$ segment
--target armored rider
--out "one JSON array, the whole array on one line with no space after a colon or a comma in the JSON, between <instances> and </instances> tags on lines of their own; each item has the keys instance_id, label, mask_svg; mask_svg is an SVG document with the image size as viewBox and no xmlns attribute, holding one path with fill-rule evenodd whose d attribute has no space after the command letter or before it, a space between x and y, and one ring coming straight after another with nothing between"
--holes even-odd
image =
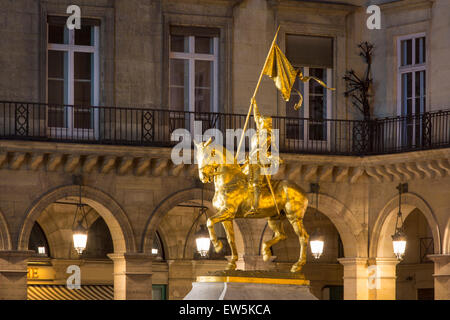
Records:
<instances>
[{"instance_id":1,"label":"armored rider","mask_svg":"<svg viewBox=\"0 0 450 320\"><path fill-rule=\"evenodd\" d=\"M257 213L262 187L266 185L268 177L265 177L267 168L270 164L267 160L271 162L275 161L279 161L278 157L272 157L270 150L271 146L272 132L272 117L263 117L259 112L255 101L251 101L253 102L254 117L256 125L256 134L251 139L251 144L247 170L251 203L251 208L249 212L244 215L244 217ZM262 161L263 157L267 159L265 162Z\"/></svg>"}]
</instances>

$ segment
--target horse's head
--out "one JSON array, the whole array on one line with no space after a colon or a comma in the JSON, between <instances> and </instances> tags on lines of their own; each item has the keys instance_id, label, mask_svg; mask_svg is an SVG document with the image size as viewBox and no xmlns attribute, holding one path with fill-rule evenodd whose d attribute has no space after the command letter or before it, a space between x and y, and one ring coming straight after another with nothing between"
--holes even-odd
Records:
<instances>
[{"instance_id":1,"label":"horse's head","mask_svg":"<svg viewBox=\"0 0 450 320\"><path fill-rule=\"evenodd\" d=\"M204 142L197 142L193 140L197 150L196 155L198 165L199 175L200 180L204 183L211 182L212 180L213 174L215 170L219 164L215 160L216 152L216 148L210 144L213 142L211 137L208 141Z\"/></svg>"}]
</instances>

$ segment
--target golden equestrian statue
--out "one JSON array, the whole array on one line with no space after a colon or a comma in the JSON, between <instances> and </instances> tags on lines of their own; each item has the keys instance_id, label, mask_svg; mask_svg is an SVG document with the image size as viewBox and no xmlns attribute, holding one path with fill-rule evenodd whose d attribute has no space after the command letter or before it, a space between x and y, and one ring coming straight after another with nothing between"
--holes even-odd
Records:
<instances>
[{"instance_id":1,"label":"golden equestrian statue","mask_svg":"<svg viewBox=\"0 0 450 320\"><path fill-rule=\"evenodd\" d=\"M292 87L297 77L303 82L314 80L326 88L323 82L313 77L304 77L301 72L294 69L276 44L277 31L251 101L236 156L229 150L222 146L214 145L211 138L205 142L198 142L194 141L200 179L203 183L214 182L216 192L211 203L218 212L206 221L210 237L216 252L220 251L224 245L217 239L213 224L221 222L224 227L232 254L226 270L235 270L238 257L233 226L233 220L237 218L248 218L252 219L267 218L268 224L275 234L272 239L263 243L262 249L264 261L268 261L271 255L271 247L278 242L286 238L282 223L286 218L292 226L299 240L300 246L299 259L291 268L291 272L300 272L306 261L306 252L309 237L303 225L303 217L308 205L308 200L304 191L292 181L284 180L272 180L268 171L268 164L279 164L281 160L276 155L272 155L271 148L276 147L272 143L272 119L261 115L256 104L255 96L263 75L267 75L273 80L287 102L290 98ZM251 141L250 154L246 163L242 167L237 161L239 152L252 110L257 130ZM295 108L301 107L302 100L301 93L297 91L300 97L300 101ZM265 155L265 161L261 161L261 155Z\"/></svg>"},{"instance_id":2,"label":"golden equestrian statue","mask_svg":"<svg viewBox=\"0 0 450 320\"><path fill-rule=\"evenodd\" d=\"M230 162L230 151L222 146L213 145L211 139L206 142L195 143L197 148L196 156L198 161L199 177L203 183L214 182L215 192L212 202L213 207L217 210L216 214L208 219L207 224L211 240L217 253L221 250L223 245L217 238L213 227L215 223L222 222L224 227L231 250L232 256L226 270L235 270L238 254L235 243L235 237L233 227L233 219L242 218L251 210L253 203L253 194L249 187L248 176L244 173L239 164ZM268 261L271 255L270 247L286 237L282 223L283 219L288 219L299 239L300 245L300 255L298 261L291 267L291 272L299 272L306 261L306 250L309 237L303 225L303 218L308 204L308 200L303 190L294 183L287 180L271 180L274 195L270 190L267 183L261 182L258 205L255 211L245 218L267 218L269 227L274 231L274 238L264 243L262 248L264 261ZM276 205L282 214L277 212ZM274 203L273 196L275 197L276 203ZM223 161L217 161L220 157Z\"/></svg>"}]
</instances>

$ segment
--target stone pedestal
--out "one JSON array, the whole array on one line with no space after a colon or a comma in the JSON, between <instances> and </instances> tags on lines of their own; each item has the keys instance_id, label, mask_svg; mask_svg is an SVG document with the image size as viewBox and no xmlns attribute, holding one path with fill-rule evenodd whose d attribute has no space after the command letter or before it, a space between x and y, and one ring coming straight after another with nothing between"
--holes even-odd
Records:
<instances>
[{"instance_id":1,"label":"stone pedestal","mask_svg":"<svg viewBox=\"0 0 450 320\"><path fill-rule=\"evenodd\" d=\"M434 263L434 270L435 270L433 275L434 279L435 300L450 300L450 254L444 254L440 255L428 255L427 257L431 259Z\"/></svg>"},{"instance_id":2,"label":"stone pedestal","mask_svg":"<svg viewBox=\"0 0 450 320\"><path fill-rule=\"evenodd\" d=\"M28 259L33 253L33 251L0 251L0 300L27 300L27 263Z\"/></svg>"},{"instance_id":3,"label":"stone pedestal","mask_svg":"<svg viewBox=\"0 0 450 320\"><path fill-rule=\"evenodd\" d=\"M368 273L367 258L341 258L337 260L344 266L344 300L368 300Z\"/></svg>"},{"instance_id":4,"label":"stone pedestal","mask_svg":"<svg viewBox=\"0 0 450 320\"><path fill-rule=\"evenodd\" d=\"M185 296L184 300L319 300L310 291L309 281L305 280L303 276L286 273L282 273L257 271L250 272L242 271L224 271L208 274L210 275L197 277L197 281L193 283L193 289Z\"/></svg>"},{"instance_id":5,"label":"stone pedestal","mask_svg":"<svg viewBox=\"0 0 450 320\"><path fill-rule=\"evenodd\" d=\"M120 254L107 254L114 261L114 300L152 300L152 255L140 253L124 253Z\"/></svg>"}]
</instances>

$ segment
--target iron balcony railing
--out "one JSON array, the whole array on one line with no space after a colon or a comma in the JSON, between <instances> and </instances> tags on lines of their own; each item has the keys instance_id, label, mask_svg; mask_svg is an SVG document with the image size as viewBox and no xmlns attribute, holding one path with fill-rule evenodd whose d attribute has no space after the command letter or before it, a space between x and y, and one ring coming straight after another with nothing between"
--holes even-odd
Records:
<instances>
[{"instance_id":1,"label":"iron balcony railing","mask_svg":"<svg viewBox=\"0 0 450 320\"><path fill-rule=\"evenodd\" d=\"M194 112L137 108L76 106L0 101L0 139L34 140L119 145L156 146L171 147L179 142L170 140L175 129L183 128L194 134L194 123L201 124L200 134L213 127L223 132L224 142L229 143L231 138L237 146L238 134L226 136L226 129L236 129L243 128L246 116L239 114L213 113L198 113ZM279 152L365 156L372 154L382 154L450 147L450 110L429 112L410 116L385 118L367 121L351 120L294 118L273 116L273 128L279 130ZM254 129L254 122L250 121L249 128Z\"/></svg>"}]
</instances>

